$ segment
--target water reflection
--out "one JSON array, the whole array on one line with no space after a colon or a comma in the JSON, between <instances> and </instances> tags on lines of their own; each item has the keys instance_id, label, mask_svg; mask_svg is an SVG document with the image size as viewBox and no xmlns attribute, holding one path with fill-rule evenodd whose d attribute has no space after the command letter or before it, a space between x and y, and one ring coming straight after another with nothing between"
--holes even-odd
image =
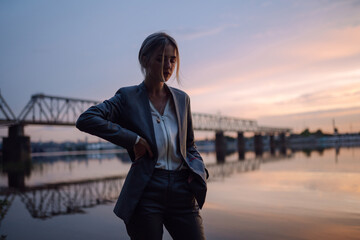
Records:
<instances>
[{"instance_id":1,"label":"water reflection","mask_svg":"<svg viewBox=\"0 0 360 240\"><path fill-rule=\"evenodd\" d=\"M360 166L360 148L343 148L340 152L335 149L326 149L322 151L313 151L310 156L306 152L298 151L287 161L277 161L266 164L262 164L260 169L251 173L234 175L221 182L212 182L209 186L207 202L205 208L204 217L207 221L208 235L213 239L359 239L360 230L358 227L360 223L360 178L359 174Z\"/></svg>"},{"instance_id":2,"label":"water reflection","mask_svg":"<svg viewBox=\"0 0 360 240\"><path fill-rule=\"evenodd\" d=\"M2 173L6 173L4 174L7 175L8 185L8 187L13 188L21 189L25 187L25 177L29 177L31 173L31 170L32 166L31 161L18 161L16 162L5 162L1 164L2 166Z\"/></svg>"},{"instance_id":3,"label":"water reflection","mask_svg":"<svg viewBox=\"0 0 360 240\"><path fill-rule=\"evenodd\" d=\"M85 208L89 208L110 202L117 198L122 186L125 176L119 176L115 177L109 177L101 179L84 180L82 181L61 183L27 188L23 191L17 191L12 193L19 196L22 202L33 218L39 218L43 219L55 216L79 213L83 213Z\"/></svg>"},{"instance_id":4,"label":"water reflection","mask_svg":"<svg viewBox=\"0 0 360 240\"><path fill-rule=\"evenodd\" d=\"M0 190L0 195L5 199L14 199L14 196L18 196L33 218L39 218L43 219L55 216L82 213L84 209L107 203L116 200L120 191L128 169L131 163L126 153L122 152L110 152L102 154L98 153L93 153L74 155L65 155L59 154L33 157L31 164L22 165L18 165L15 172L13 168L3 167L3 174L8 175L8 187L3 186ZM212 157L215 153L206 153L207 167L211 177L209 182L225 178L237 173L258 170L262 162L277 161L282 160L283 156L274 157L274 155L269 155L262 158L248 158L254 155L249 154L246 159L240 161L236 161L236 152L228 152L227 161L219 161L216 154L216 161L211 161ZM110 169L116 169L112 175ZM89 173L97 171L95 175ZM123 172L120 174L114 174L119 172ZM11 205L11 201L7 202Z\"/></svg>"},{"instance_id":5,"label":"water reflection","mask_svg":"<svg viewBox=\"0 0 360 240\"><path fill-rule=\"evenodd\" d=\"M360 149L318 149L314 150L295 150L264 152L260 156L253 152L245 152L242 160L238 152L228 152L223 161L219 160L214 152L202 153L205 162L210 174L208 197L203 212L208 239L241 239L234 237L243 234L251 239L273 239L277 237L298 239L288 231L279 231L283 223L295 232L293 224L301 224L301 221L309 220L319 213L323 219L325 211L330 211L333 221L337 221L332 213L335 208L348 221L354 223L359 222L359 215L352 215L353 221L345 213L360 213L360 209L357 204L360 200L360 178L358 174L360 167L359 155ZM112 206L120 191L127 172L131 164L124 153L110 152L104 154L95 153L76 155L37 156L32 159L31 165L17 168L19 186L14 186L8 178L14 174L14 169L3 165L0 180L0 199L8 203L1 208L0 228L7 220L7 216L12 210L12 215L21 216L25 210L33 219L61 219L61 216L76 216L84 214L88 215L90 210L97 206ZM256 228L250 224L256 224L264 236L254 237ZM317 226L330 226L335 223L322 223ZM111 209L107 208L106 215L110 215ZM10 207L16 204L16 208Z\"/></svg>"}]
</instances>

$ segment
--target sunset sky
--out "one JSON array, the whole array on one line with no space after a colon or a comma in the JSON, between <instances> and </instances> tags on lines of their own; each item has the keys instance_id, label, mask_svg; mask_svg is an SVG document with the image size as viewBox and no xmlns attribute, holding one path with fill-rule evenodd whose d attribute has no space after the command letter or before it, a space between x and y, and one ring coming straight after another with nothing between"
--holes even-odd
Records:
<instances>
[{"instance_id":1,"label":"sunset sky","mask_svg":"<svg viewBox=\"0 0 360 240\"><path fill-rule=\"evenodd\" d=\"M110 98L120 87L139 84L143 79L137 60L138 50L145 37L156 31L165 31L176 39L180 48L181 68L181 85L171 79L169 84L184 90L191 96L192 112L210 113L256 120L262 125L294 128L294 132L299 132L308 127L312 131L320 128L326 132L332 132L332 118L341 132L360 132L360 1L345 0L331 1L324 0L274 1L145 1L35 0L1 0L0 5L0 92L17 116L34 93L99 100ZM35 140L70 140L83 139L85 135L70 127L27 127L25 132ZM8 131L1 127L0 134L6 136Z\"/></svg>"}]
</instances>

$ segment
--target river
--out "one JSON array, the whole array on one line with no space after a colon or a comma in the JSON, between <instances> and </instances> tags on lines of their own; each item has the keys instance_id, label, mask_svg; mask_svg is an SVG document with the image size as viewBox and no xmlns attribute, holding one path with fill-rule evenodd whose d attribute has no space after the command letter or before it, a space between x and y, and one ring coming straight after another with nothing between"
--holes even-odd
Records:
<instances>
[{"instance_id":1,"label":"river","mask_svg":"<svg viewBox=\"0 0 360 240\"><path fill-rule=\"evenodd\" d=\"M314 151L288 151L284 154L276 153L272 155L266 151L261 157L247 151L244 160L239 160L236 152L226 156L225 161L217 161L215 152L201 153L210 173L207 200L201 213L203 220L207 240L246 239L328 239L360 239L360 148L333 148ZM31 165L11 173L1 168L0 183L0 199L5 201L0 218L0 234L9 239L30 239L45 240L75 239L79 240L118 239L128 239L124 224L112 212L114 201L118 195L127 172L131 164L126 154L121 151L110 151L105 153L93 152L71 155L62 153L43 156L33 156ZM172 239L165 230L163 239ZM18 188L9 188L10 183Z\"/></svg>"}]
</instances>

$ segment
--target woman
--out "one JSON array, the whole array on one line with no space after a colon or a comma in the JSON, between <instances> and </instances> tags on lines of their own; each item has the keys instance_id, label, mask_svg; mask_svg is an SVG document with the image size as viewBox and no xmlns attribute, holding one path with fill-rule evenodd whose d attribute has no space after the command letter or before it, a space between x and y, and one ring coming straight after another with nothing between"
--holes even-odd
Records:
<instances>
[{"instance_id":1,"label":"woman","mask_svg":"<svg viewBox=\"0 0 360 240\"><path fill-rule=\"evenodd\" d=\"M175 69L177 80L179 73L179 53L177 45L174 39L165 33L159 32L148 36L144 41L140 49L138 57L145 80L138 86L125 87L118 90L114 97L98 105L91 107L80 116L76 124L77 128L83 131L100 137L122 147L126 148L132 160L132 164L113 212L124 221L129 235L133 239L162 239L163 224L174 239L205 239L199 210L205 201L207 172L202 159L195 146L193 132L189 96L182 91L166 85Z\"/></svg>"}]
</instances>

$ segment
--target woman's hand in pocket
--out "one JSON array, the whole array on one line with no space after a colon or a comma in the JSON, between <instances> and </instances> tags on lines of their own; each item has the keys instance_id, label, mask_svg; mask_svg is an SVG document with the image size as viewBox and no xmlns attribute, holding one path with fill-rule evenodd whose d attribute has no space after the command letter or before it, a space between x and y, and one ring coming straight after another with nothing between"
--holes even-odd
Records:
<instances>
[{"instance_id":1,"label":"woman's hand in pocket","mask_svg":"<svg viewBox=\"0 0 360 240\"><path fill-rule=\"evenodd\" d=\"M145 139L141 137L140 138L137 144L135 144L133 148L135 156L135 161L144 156L147 152L150 158L154 157L153 156L153 154L149 145Z\"/></svg>"}]
</instances>

